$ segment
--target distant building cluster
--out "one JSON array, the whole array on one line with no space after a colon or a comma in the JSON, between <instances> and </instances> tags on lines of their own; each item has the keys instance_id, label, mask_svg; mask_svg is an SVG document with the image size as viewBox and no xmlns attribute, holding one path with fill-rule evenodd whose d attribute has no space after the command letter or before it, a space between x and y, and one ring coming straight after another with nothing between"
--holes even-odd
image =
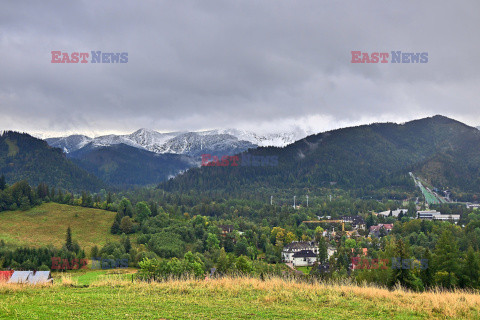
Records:
<instances>
[{"instance_id":1,"label":"distant building cluster","mask_svg":"<svg viewBox=\"0 0 480 320\"><path fill-rule=\"evenodd\" d=\"M422 211L417 211L417 219L433 220L448 221L452 221L456 222L460 219L460 215L456 214L443 214L435 210L426 210ZM401 208L396 210L389 210L378 213L377 215L381 215L385 217L391 216L392 217L398 218L401 213L404 217L408 213L408 209ZM478 205L471 204L472 209L476 206L480 206Z\"/></svg>"}]
</instances>

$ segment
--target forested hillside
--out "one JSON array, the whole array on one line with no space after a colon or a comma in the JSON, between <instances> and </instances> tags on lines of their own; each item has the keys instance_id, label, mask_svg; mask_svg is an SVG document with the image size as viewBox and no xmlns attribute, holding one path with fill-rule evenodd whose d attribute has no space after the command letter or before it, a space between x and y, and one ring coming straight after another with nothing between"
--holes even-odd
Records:
<instances>
[{"instance_id":1,"label":"forested hillside","mask_svg":"<svg viewBox=\"0 0 480 320\"><path fill-rule=\"evenodd\" d=\"M80 168L67 159L60 149L50 147L45 141L33 137L27 134L8 131L0 135L0 175L4 175L8 183L24 180L28 181L32 185L37 185L43 182L55 187L74 191L87 190L96 191L105 186L99 179Z\"/></svg>"},{"instance_id":2,"label":"forested hillside","mask_svg":"<svg viewBox=\"0 0 480 320\"><path fill-rule=\"evenodd\" d=\"M408 175L408 171L414 171L429 181L438 182L461 191L480 192L478 181L480 170L480 131L457 121L441 116L435 116L402 124L388 123L378 123L335 130L310 136L283 148L260 148L248 151L250 155L278 156L278 166L235 167L231 166L221 167L217 166L205 167L191 170L185 174L159 186L167 190L172 191L201 190L206 192L210 191L241 192L301 188L313 188L332 185L346 189L372 190L385 187L413 191L414 185ZM442 164L434 167L435 162Z\"/></svg>"},{"instance_id":3,"label":"forested hillside","mask_svg":"<svg viewBox=\"0 0 480 320\"><path fill-rule=\"evenodd\" d=\"M79 166L84 169L100 178L107 183L117 186L126 186L156 184L176 175L180 172L186 170L195 165L192 158L184 155L170 154L156 154L152 152L121 144L97 148L87 146L70 154L72 161Z\"/></svg>"}]
</instances>

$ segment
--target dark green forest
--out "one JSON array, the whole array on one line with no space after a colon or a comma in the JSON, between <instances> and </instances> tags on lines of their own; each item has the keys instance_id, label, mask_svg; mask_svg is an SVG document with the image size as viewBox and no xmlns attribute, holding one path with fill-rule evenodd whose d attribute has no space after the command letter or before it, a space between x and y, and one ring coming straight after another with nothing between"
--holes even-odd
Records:
<instances>
[{"instance_id":1,"label":"dark green forest","mask_svg":"<svg viewBox=\"0 0 480 320\"><path fill-rule=\"evenodd\" d=\"M27 134L10 131L5 131L0 137L0 175L4 175L6 179L9 183L25 180L31 184L36 185L43 182L56 187L68 190L75 191L87 190L92 191L98 191L107 185L100 179L80 168L66 158L65 154L59 149L49 147L45 141L34 138Z\"/></svg>"}]
</instances>

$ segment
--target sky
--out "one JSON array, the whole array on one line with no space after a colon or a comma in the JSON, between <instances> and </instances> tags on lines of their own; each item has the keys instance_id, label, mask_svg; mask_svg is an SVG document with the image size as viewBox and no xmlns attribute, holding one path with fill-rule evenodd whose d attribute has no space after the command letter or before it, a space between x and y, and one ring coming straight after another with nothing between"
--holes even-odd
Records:
<instances>
[{"instance_id":1,"label":"sky","mask_svg":"<svg viewBox=\"0 0 480 320\"><path fill-rule=\"evenodd\" d=\"M480 36L480 1L288 1L284 0L120 1L3 1L0 6L0 130L16 130L46 137L80 133L96 136L108 133L129 133L143 127L164 132L235 128L264 132L287 131L294 127L316 132L347 126L377 122L400 122L441 114L474 126L480 125ZM352 51L381 52L428 53L428 63L352 63ZM56 63L52 63L52 51L79 52L128 53L128 63L90 63Z\"/></svg>"}]
</instances>

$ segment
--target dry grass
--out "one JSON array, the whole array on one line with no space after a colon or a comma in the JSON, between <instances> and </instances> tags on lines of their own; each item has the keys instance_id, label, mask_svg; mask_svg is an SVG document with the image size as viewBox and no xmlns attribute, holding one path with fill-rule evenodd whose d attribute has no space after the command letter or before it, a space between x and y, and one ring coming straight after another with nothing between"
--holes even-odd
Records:
<instances>
[{"instance_id":1,"label":"dry grass","mask_svg":"<svg viewBox=\"0 0 480 320\"><path fill-rule=\"evenodd\" d=\"M352 307L360 313L367 312L365 318L372 318L371 312L377 310L382 314L398 315L408 309L419 317L432 319L455 318L469 318L478 317L480 308L480 294L461 290L453 291L434 290L429 292L419 293L410 292L399 288L393 291L373 286L357 286L347 283L324 283L320 282L304 283L293 280L274 278L269 278L264 281L254 278L225 278L205 280L186 279L180 280L171 279L164 282L133 282L120 276L103 278L90 285L91 290L101 290L113 288L123 295L147 300L161 292L164 296L177 297L178 301L185 299L192 301L208 301L213 298L218 302L248 297L252 306L276 306L280 308L295 305L303 311L308 312L313 308L319 311L322 307L329 308L338 308L340 313L345 306ZM29 289L29 285L16 285L0 284L0 293L16 293ZM76 283L68 275L53 285L54 288L69 290L65 287L75 287Z\"/></svg>"},{"instance_id":2,"label":"dry grass","mask_svg":"<svg viewBox=\"0 0 480 320\"><path fill-rule=\"evenodd\" d=\"M448 291L437 289L420 293L415 293L398 287L394 291L370 285L354 285L347 282L338 284L321 282L305 283L277 278L269 278L264 281L254 278L225 278L205 280L186 279L180 280L171 279L167 281L150 283L142 282L133 282L119 278L110 278L93 283L92 286L110 286L140 289L147 293L161 290L173 294L198 294L211 296L223 293L233 297L245 291L260 292L265 293L259 299L265 302L283 303L292 302L300 300L315 301L321 296L326 297L334 304L346 299L359 298L381 304L386 308L414 310L420 313L425 313L430 317L468 318L472 311L480 311L480 294L463 290Z\"/></svg>"}]
</instances>

